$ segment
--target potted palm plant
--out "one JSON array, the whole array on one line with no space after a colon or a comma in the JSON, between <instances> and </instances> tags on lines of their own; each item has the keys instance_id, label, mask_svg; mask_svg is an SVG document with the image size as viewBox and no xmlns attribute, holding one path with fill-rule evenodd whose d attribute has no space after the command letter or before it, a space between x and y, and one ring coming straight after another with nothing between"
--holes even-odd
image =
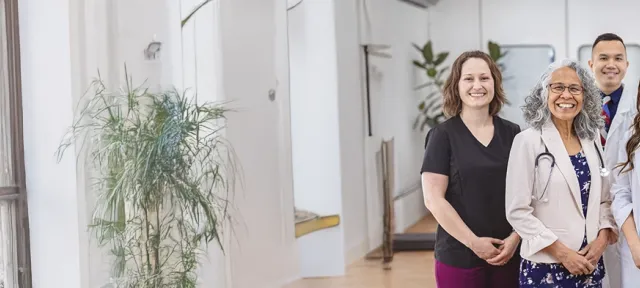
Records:
<instances>
[{"instance_id":1,"label":"potted palm plant","mask_svg":"<svg viewBox=\"0 0 640 288\"><path fill-rule=\"evenodd\" d=\"M92 82L89 94L57 152L59 161L69 146L83 142L80 148L86 152L96 174L91 191L98 193L90 228L94 232L100 246L107 246L112 256L111 287L196 287L197 280L196 269L208 244L215 241L221 247L221 227L227 216L228 196L234 182L234 167L231 148L221 135L227 110L222 105L210 103L198 104L185 94L174 90L154 92L142 87L133 87L131 78L127 77L126 87L117 91L109 91L100 79Z\"/></svg>"}]
</instances>

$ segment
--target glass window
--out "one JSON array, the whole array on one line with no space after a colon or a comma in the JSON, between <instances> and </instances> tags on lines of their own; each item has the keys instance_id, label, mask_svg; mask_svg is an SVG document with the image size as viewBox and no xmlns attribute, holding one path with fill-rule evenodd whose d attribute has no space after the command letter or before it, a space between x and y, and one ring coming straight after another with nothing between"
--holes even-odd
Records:
<instances>
[{"instance_id":1,"label":"glass window","mask_svg":"<svg viewBox=\"0 0 640 288\"><path fill-rule=\"evenodd\" d=\"M503 85L508 103L510 104L504 106L500 116L519 125L524 131L527 127L523 117L521 108L525 103L525 99L537 82L544 71L555 59L555 49L550 45L501 45L502 50L506 51L506 55L499 62L503 67Z\"/></svg>"},{"instance_id":2,"label":"glass window","mask_svg":"<svg viewBox=\"0 0 640 288\"><path fill-rule=\"evenodd\" d=\"M28 226L26 204L24 175L24 158L22 152L21 108L18 30L17 7L17 0L0 0L0 287L7 288L30 288L31 286L28 244Z\"/></svg>"},{"instance_id":3,"label":"glass window","mask_svg":"<svg viewBox=\"0 0 640 288\"><path fill-rule=\"evenodd\" d=\"M0 63L2 64L0 67L0 138L0 187L9 187L14 186L13 165L12 161L11 124L10 118L11 114L11 108L9 86L7 52L6 21L4 1L0 1L2 8L0 12Z\"/></svg>"},{"instance_id":4,"label":"glass window","mask_svg":"<svg viewBox=\"0 0 640 288\"><path fill-rule=\"evenodd\" d=\"M631 85L637 88L638 83L640 79L640 66L632 64L635 63L640 63L640 45L632 43L625 43L627 51L627 57L630 64L626 73L623 83L626 85ZM578 58L581 64L589 70L588 62L591 58L592 44L585 44L580 46L578 50Z\"/></svg>"}]
</instances>

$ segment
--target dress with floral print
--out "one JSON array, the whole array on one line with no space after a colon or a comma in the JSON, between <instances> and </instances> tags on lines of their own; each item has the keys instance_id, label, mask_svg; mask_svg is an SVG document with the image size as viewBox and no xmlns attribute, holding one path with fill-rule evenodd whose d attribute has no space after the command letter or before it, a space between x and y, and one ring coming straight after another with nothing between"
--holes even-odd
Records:
<instances>
[{"instance_id":1,"label":"dress with floral print","mask_svg":"<svg viewBox=\"0 0 640 288\"><path fill-rule=\"evenodd\" d=\"M593 273L588 275L573 275L560 263L556 264L538 263L529 261L525 259L521 259L519 283L521 287L600 287L605 274L605 270L602 257L601 257ZM576 173L581 189L581 199L583 212L586 217L587 211L587 205L589 197L589 189L591 181L591 176L587 161L582 152L570 157ZM587 245L586 232L580 250Z\"/></svg>"}]
</instances>

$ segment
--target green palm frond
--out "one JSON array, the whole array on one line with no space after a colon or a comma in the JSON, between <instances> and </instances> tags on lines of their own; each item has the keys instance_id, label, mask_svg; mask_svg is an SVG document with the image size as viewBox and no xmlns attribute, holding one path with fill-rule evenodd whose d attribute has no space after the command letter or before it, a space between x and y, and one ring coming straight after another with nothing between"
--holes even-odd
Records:
<instances>
[{"instance_id":1,"label":"green palm frond","mask_svg":"<svg viewBox=\"0 0 640 288\"><path fill-rule=\"evenodd\" d=\"M181 27L184 27L187 22L192 18L194 14L207 4L213 0L204 0L194 8L181 22Z\"/></svg>"},{"instance_id":2,"label":"green palm frond","mask_svg":"<svg viewBox=\"0 0 640 288\"><path fill-rule=\"evenodd\" d=\"M117 287L195 287L197 266L206 244L216 241L221 249L222 225L228 218L229 196L235 182L235 168L232 147L222 136L227 110L223 105L211 103L197 104L193 98L172 89L156 93L141 87L134 88L128 76L126 88L120 91L109 91L100 79L93 82L91 98L85 100L77 118L56 153L59 161L67 149L81 141L89 156L96 174L91 190L97 192L97 202L90 227L101 246L109 246L113 258L111 275Z\"/></svg>"}]
</instances>

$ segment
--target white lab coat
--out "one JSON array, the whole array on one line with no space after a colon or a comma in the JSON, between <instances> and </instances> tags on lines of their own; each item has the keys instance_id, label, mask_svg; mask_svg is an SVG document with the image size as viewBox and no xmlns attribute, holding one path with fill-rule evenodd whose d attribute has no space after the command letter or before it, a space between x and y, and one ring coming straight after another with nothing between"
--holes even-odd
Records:
<instances>
[{"instance_id":1,"label":"white lab coat","mask_svg":"<svg viewBox=\"0 0 640 288\"><path fill-rule=\"evenodd\" d=\"M617 111L608 133L606 145L604 151L605 165L610 172L612 186L611 190L613 201L611 209L619 229L631 210L640 211L640 188L640 155L634 160L636 164L633 173L617 174L618 170L614 171L614 167L618 163L626 161L626 143L631 131L630 127L636 114L637 88L630 85L625 85ZM605 251L604 256L605 267L607 275L603 284L603 288L623 288L638 287L637 281L640 281L640 270L636 268L623 234L619 232L619 241L614 245L609 246ZM638 228L640 213L635 213L634 218Z\"/></svg>"}]
</instances>

